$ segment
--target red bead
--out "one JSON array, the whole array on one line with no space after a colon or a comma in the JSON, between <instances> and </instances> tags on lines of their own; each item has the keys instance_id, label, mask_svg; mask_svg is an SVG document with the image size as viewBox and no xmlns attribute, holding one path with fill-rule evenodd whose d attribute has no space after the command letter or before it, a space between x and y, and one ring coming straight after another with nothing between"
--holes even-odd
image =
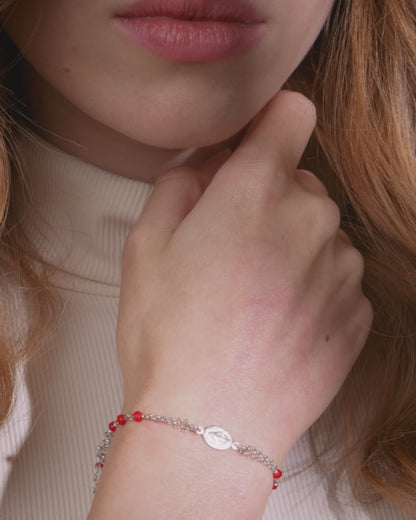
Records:
<instances>
[{"instance_id":1,"label":"red bead","mask_svg":"<svg viewBox=\"0 0 416 520\"><path fill-rule=\"evenodd\" d=\"M117 427L116 423L115 422L111 422L109 425L109 429L114 432L116 431Z\"/></svg>"},{"instance_id":2,"label":"red bead","mask_svg":"<svg viewBox=\"0 0 416 520\"><path fill-rule=\"evenodd\" d=\"M276 479L280 479L282 476L282 471L278 469L277 468L276 472L273 473L273 478Z\"/></svg>"},{"instance_id":3,"label":"red bead","mask_svg":"<svg viewBox=\"0 0 416 520\"><path fill-rule=\"evenodd\" d=\"M103 468L104 464L103 463L99 463L99 467L102 468Z\"/></svg>"},{"instance_id":4,"label":"red bead","mask_svg":"<svg viewBox=\"0 0 416 520\"><path fill-rule=\"evenodd\" d=\"M142 413L139 411L137 411L133 413L133 417L134 421L139 422L143 421L142 420Z\"/></svg>"},{"instance_id":5,"label":"red bead","mask_svg":"<svg viewBox=\"0 0 416 520\"><path fill-rule=\"evenodd\" d=\"M273 490L276 490L278 487L279 486L277 482L274 482L273 485Z\"/></svg>"},{"instance_id":6,"label":"red bead","mask_svg":"<svg viewBox=\"0 0 416 520\"><path fill-rule=\"evenodd\" d=\"M117 421L119 425L125 425L126 423L126 419L125 421L124 416L125 415L121 414L117 416Z\"/></svg>"}]
</instances>

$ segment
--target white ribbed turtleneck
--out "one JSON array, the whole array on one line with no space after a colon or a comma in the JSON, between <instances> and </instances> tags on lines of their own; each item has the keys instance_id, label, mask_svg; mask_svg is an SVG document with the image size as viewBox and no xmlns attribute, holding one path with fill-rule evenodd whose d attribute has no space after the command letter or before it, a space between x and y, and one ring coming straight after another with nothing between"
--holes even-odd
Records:
<instances>
[{"instance_id":1,"label":"white ribbed turtleneck","mask_svg":"<svg viewBox=\"0 0 416 520\"><path fill-rule=\"evenodd\" d=\"M24 225L31 240L36 246L45 261L63 272L63 276L59 276L58 286L95 292L91 283L96 283L95 289L101 294L117 296L120 283L120 266L123 243L131 227L138 219L152 188L150 184L122 177L109 173L58 150L34 135L21 139L24 150L23 157L26 163L28 188L32 199ZM89 284L88 289L85 285L86 280Z\"/></svg>"},{"instance_id":2,"label":"white ribbed turtleneck","mask_svg":"<svg viewBox=\"0 0 416 520\"><path fill-rule=\"evenodd\" d=\"M12 418L0 436L0 491L4 488L4 497L0 512L1 520L85 520L91 503L91 485L96 445L100 442L109 420L119 412L122 399L122 382L115 351L115 330L117 318L122 246L130 228L137 220L151 191L151 185L111 174L66 154L34 136L22 138L20 142L32 203L20 207L23 228L45 262L54 268L51 281L63 302L63 310L55 329L49 338L46 351L28 364L17 393L17 403ZM278 491L271 495L263 520L314 520L356 519L397 520L403 518L385 503L366 507L355 505L336 505L328 499L324 479L315 468L305 468L310 460L308 440L305 435L296 445L284 463L285 477ZM164 480L154 483L163 490L173 476L165 476ZM331 429L329 421L322 426Z\"/></svg>"}]
</instances>

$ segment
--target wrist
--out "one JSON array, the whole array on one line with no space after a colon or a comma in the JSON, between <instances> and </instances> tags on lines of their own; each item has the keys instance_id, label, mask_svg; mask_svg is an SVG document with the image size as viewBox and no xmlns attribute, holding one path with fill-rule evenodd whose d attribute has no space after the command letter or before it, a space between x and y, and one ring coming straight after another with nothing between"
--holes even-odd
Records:
<instances>
[{"instance_id":1,"label":"wrist","mask_svg":"<svg viewBox=\"0 0 416 520\"><path fill-rule=\"evenodd\" d=\"M129 507L136 507L137 492L129 493L128 489L147 489L145 496L141 493L141 513L138 518L146 517L159 518L154 512L154 504L164 500L168 504L175 504L175 514L172 518L188 518L203 517L208 519L223 517L224 510L229 512L228 518L254 519L260 518L271 490L271 476L267 468L232 451L220 452L205 445L197 435L190 433L184 433L167 425L144 420L138 424L131 422L116 430L96 496L99 504L108 499L111 505L111 494L117 493L124 513L128 515ZM180 511L181 498L186 498L187 511ZM96 518L108 518L99 516L104 510L98 509ZM115 475L117 488L113 489Z\"/></svg>"},{"instance_id":2,"label":"wrist","mask_svg":"<svg viewBox=\"0 0 416 520\"><path fill-rule=\"evenodd\" d=\"M130 413L135 410L140 410L164 416L186 418L192 423L205 427L216 425L222 427L230 433L233 439L244 444L249 444L254 446L259 450L268 455L280 466L296 440L292 441L284 422L269 410L263 409L257 412L256 407L248 405L247 401L235 400L212 396L208 399L191 392L179 396L173 393L161 392L149 392L142 395L139 400L125 400L122 409L123 413Z\"/></svg>"}]
</instances>

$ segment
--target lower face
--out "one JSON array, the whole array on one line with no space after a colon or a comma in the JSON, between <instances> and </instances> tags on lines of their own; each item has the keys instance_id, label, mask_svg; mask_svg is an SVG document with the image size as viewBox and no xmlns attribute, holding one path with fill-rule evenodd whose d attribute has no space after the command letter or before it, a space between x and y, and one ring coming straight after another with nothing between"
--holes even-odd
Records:
<instances>
[{"instance_id":1,"label":"lower face","mask_svg":"<svg viewBox=\"0 0 416 520\"><path fill-rule=\"evenodd\" d=\"M71 133L76 132L77 121L93 121L97 128L110 129L127 140L163 149L179 149L209 146L228 139L242 129L280 88L304 57L319 33L332 7L333 0L252 0L251 5L257 12L257 19L262 21L258 36L229 52L219 49L205 51L162 50L131 37L124 23L116 15L132 5L129 0L18 0L3 16L7 32L22 51L31 69L36 71L36 78L29 84L32 115L50 130ZM64 112L68 121L65 131L65 122L55 120ZM47 90L52 96L41 96Z\"/></svg>"}]
</instances>

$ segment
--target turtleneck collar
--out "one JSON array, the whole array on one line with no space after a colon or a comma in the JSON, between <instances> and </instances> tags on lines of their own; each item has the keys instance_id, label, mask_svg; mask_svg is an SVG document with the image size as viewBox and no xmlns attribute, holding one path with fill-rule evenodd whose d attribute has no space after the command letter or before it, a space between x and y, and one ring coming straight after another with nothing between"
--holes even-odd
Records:
<instances>
[{"instance_id":1,"label":"turtleneck collar","mask_svg":"<svg viewBox=\"0 0 416 520\"><path fill-rule=\"evenodd\" d=\"M121 259L124 242L131 228L138 219L153 185L123 177L107 172L67 154L56 148L37 136L26 134L19 136L18 145L23 161L23 168L30 199L18 208L19 220L31 243L45 263L53 268L51 283L60 288L118 297L121 275Z\"/></svg>"}]
</instances>

